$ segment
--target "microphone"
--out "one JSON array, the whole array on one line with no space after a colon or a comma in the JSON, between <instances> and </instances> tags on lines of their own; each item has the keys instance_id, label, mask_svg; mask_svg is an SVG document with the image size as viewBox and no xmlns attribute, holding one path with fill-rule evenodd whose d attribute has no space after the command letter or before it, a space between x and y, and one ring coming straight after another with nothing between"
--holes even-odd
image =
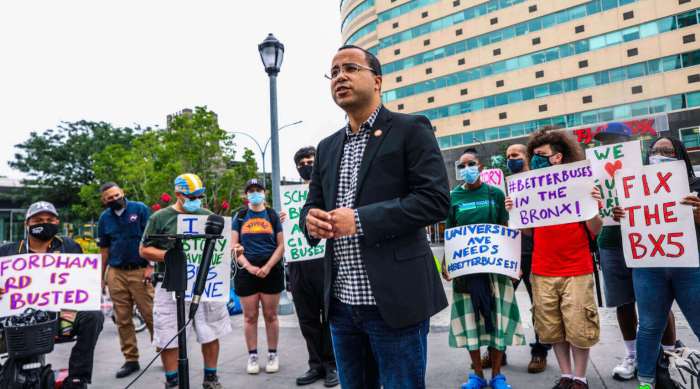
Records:
<instances>
[{"instance_id":1,"label":"microphone","mask_svg":"<svg viewBox=\"0 0 700 389\"><path fill-rule=\"evenodd\" d=\"M221 238L221 233L224 229L225 221L223 217L212 213L207 219L205 226L205 234L207 237L205 240L202 257L193 287L192 293L193 297L190 306L189 315L189 319L193 319L195 315L203 293L207 278L215 246L215 242L217 238Z\"/></svg>"}]
</instances>

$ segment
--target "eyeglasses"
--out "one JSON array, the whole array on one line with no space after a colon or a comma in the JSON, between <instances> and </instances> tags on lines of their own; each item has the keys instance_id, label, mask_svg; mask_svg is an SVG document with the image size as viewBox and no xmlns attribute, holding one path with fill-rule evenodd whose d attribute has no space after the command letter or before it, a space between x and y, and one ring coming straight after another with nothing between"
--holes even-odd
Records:
<instances>
[{"instance_id":1,"label":"eyeglasses","mask_svg":"<svg viewBox=\"0 0 700 389\"><path fill-rule=\"evenodd\" d=\"M475 161L470 161L465 164L461 163L456 165L458 169L463 169L467 167L467 166L470 167L476 166L479 164Z\"/></svg>"},{"instance_id":2,"label":"eyeglasses","mask_svg":"<svg viewBox=\"0 0 700 389\"><path fill-rule=\"evenodd\" d=\"M664 147L654 147L650 152L651 155L658 155L670 157L675 157L676 155L674 148Z\"/></svg>"},{"instance_id":3,"label":"eyeglasses","mask_svg":"<svg viewBox=\"0 0 700 389\"><path fill-rule=\"evenodd\" d=\"M349 74L353 74L357 73L361 70L367 70L372 72L372 73L376 74L375 70L366 66L354 63L344 63L339 66L334 66L331 70L329 76L328 74L324 75L327 79L332 80L336 79L341 73Z\"/></svg>"}]
</instances>

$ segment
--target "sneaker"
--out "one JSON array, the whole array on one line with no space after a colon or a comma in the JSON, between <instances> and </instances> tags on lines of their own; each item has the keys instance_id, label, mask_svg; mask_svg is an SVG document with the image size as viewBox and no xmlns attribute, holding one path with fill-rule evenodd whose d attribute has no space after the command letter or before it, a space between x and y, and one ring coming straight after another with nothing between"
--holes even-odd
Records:
<instances>
[{"instance_id":1,"label":"sneaker","mask_svg":"<svg viewBox=\"0 0 700 389\"><path fill-rule=\"evenodd\" d=\"M551 389L571 389L573 385L574 381L573 379L565 377L561 377L557 382L556 380L555 386Z\"/></svg>"},{"instance_id":2,"label":"sneaker","mask_svg":"<svg viewBox=\"0 0 700 389\"><path fill-rule=\"evenodd\" d=\"M531 374L535 374L540 373L546 370L547 365L547 361L545 357L538 355L533 355L528 365L527 371Z\"/></svg>"},{"instance_id":3,"label":"sneaker","mask_svg":"<svg viewBox=\"0 0 700 389\"><path fill-rule=\"evenodd\" d=\"M638 389L654 389L653 385L652 385L648 383L640 383L638 387Z\"/></svg>"},{"instance_id":4,"label":"sneaker","mask_svg":"<svg viewBox=\"0 0 700 389\"><path fill-rule=\"evenodd\" d=\"M612 375L614 379L622 381L631 380L636 376L637 370L637 363L636 359L628 356L623 359L621 363L614 367L612 371Z\"/></svg>"},{"instance_id":5,"label":"sneaker","mask_svg":"<svg viewBox=\"0 0 700 389\"><path fill-rule=\"evenodd\" d=\"M249 356L246 370L248 374L258 374L260 370L259 364L258 361L258 355L256 354L249 354Z\"/></svg>"},{"instance_id":6,"label":"sneaker","mask_svg":"<svg viewBox=\"0 0 700 389\"><path fill-rule=\"evenodd\" d=\"M219 381L217 375L208 375L204 378L203 385L203 389L223 389L222 385Z\"/></svg>"},{"instance_id":7,"label":"sneaker","mask_svg":"<svg viewBox=\"0 0 700 389\"><path fill-rule=\"evenodd\" d=\"M506 377L502 374L498 374L490 381L490 385L491 389L512 389L511 385L509 385L506 381Z\"/></svg>"},{"instance_id":8,"label":"sneaker","mask_svg":"<svg viewBox=\"0 0 700 389\"><path fill-rule=\"evenodd\" d=\"M573 385L572 383L571 389L587 389L590 387L585 382L577 380L573 380Z\"/></svg>"},{"instance_id":9,"label":"sneaker","mask_svg":"<svg viewBox=\"0 0 700 389\"><path fill-rule=\"evenodd\" d=\"M266 367L266 372L269 373L275 373L279 371L279 359L277 354L275 353L269 353L268 357L268 361Z\"/></svg>"},{"instance_id":10,"label":"sneaker","mask_svg":"<svg viewBox=\"0 0 700 389\"><path fill-rule=\"evenodd\" d=\"M473 373L470 373L467 381L463 385L462 383L461 389L482 389L487 387L488 385L487 381Z\"/></svg>"}]
</instances>

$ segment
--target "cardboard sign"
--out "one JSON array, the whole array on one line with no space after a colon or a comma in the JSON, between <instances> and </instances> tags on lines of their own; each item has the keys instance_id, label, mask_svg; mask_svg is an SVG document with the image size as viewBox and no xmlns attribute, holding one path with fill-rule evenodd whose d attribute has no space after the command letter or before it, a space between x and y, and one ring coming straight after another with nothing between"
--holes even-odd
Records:
<instances>
[{"instance_id":1,"label":"cardboard sign","mask_svg":"<svg viewBox=\"0 0 700 389\"><path fill-rule=\"evenodd\" d=\"M696 228L691 207L679 203L689 192L689 185L686 168L684 161L673 161L644 167L637 170L623 170L616 172L616 183L621 206L625 211L625 216L621 222L623 248L627 266L632 268L649 267L699 267L699 256L696 238Z\"/></svg>"},{"instance_id":2,"label":"cardboard sign","mask_svg":"<svg viewBox=\"0 0 700 389\"><path fill-rule=\"evenodd\" d=\"M485 169L481 171L480 176L481 182L495 187L500 189L504 194L506 190L505 179L505 175L501 169L493 168L495 169Z\"/></svg>"},{"instance_id":3,"label":"cardboard sign","mask_svg":"<svg viewBox=\"0 0 700 389\"><path fill-rule=\"evenodd\" d=\"M317 246L313 247L309 245L299 225L301 210L305 204L308 193L308 185L303 184L301 185L291 185L281 186L282 200L282 205L283 211L287 213L288 217L283 224L283 229L285 240L285 260L288 262L295 262L320 258L324 257L325 253L325 240L321 241Z\"/></svg>"},{"instance_id":4,"label":"cardboard sign","mask_svg":"<svg viewBox=\"0 0 700 389\"><path fill-rule=\"evenodd\" d=\"M231 242L232 225L230 217L224 217L225 227L221 234L224 238L216 240L210 267L201 301L228 302L230 286L231 256L232 247ZM192 240L183 240L183 246L187 261L187 276L188 284L186 292L186 301L192 301L192 291L202 257L205 239L194 239ZM178 217L177 234L204 234L207 215L192 215L180 214Z\"/></svg>"},{"instance_id":5,"label":"cardboard sign","mask_svg":"<svg viewBox=\"0 0 700 389\"><path fill-rule=\"evenodd\" d=\"M451 277L480 273L492 273L501 274L513 278L519 278L521 255L521 232L503 226L490 224L473 224L452 228L445 231L445 257L447 270Z\"/></svg>"},{"instance_id":6,"label":"cardboard sign","mask_svg":"<svg viewBox=\"0 0 700 389\"><path fill-rule=\"evenodd\" d=\"M100 310L101 302L101 254L79 254L53 253L39 254L31 253L9 256L0 258L0 285L5 289L5 293L0 302L0 317L20 314L27 308L49 311L59 311L63 309L84 311L85 310Z\"/></svg>"},{"instance_id":7,"label":"cardboard sign","mask_svg":"<svg viewBox=\"0 0 700 389\"><path fill-rule=\"evenodd\" d=\"M637 171L643 167L640 140L627 142L586 149L586 157L590 161L594 176L604 202L603 207L599 211L605 225L618 225L620 224L612 219L613 207L620 206L615 187L615 172L621 169L628 169Z\"/></svg>"},{"instance_id":8,"label":"cardboard sign","mask_svg":"<svg viewBox=\"0 0 700 389\"><path fill-rule=\"evenodd\" d=\"M589 220L598 214L598 204L590 195L595 183L589 160L548 167L530 171L510 176L506 180L509 195L513 201L513 207L509 213L509 226L516 229L537 227L562 224Z\"/></svg>"}]
</instances>

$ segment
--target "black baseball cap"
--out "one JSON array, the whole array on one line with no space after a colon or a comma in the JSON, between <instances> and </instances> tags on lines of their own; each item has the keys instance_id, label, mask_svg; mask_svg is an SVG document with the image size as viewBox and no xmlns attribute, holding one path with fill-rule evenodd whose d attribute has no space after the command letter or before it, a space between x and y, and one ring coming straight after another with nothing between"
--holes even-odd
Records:
<instances>
[{"instance_id":1,"label":"black baseball cap","mask_svg":"<svg viewBox=\"0 0 700 389\"><path fill-rule=\"evenodd\" d=\"M245 187L245 192L248 192L249 189L256 186L264 190L266 189L263 183L257 179L253 178L253 179L248 180Z\"/></svg>"}]
</instances>

